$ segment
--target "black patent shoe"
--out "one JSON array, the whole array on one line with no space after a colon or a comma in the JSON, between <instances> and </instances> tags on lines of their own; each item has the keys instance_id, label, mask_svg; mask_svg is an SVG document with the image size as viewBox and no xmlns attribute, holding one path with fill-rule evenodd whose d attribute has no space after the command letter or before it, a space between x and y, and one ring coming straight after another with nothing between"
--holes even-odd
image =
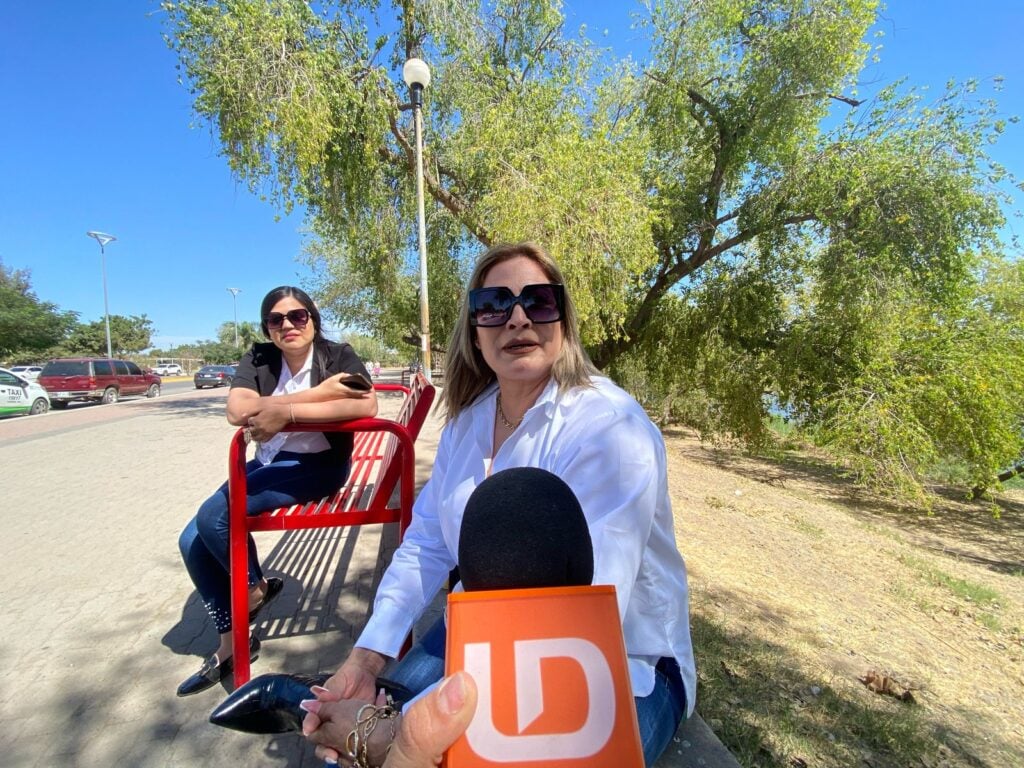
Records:
<instances>
[{"instance_id":1,"label":"black patent shoe","mask_svg":"<svg viewBox=\"0 0 1024 768\"><path fill-rule=\"evenodd\" d=\"M267 579L267 586L265 594L259 604L249 612L248 620L251 625L257 618L260 612L274 601L279 596L283 589L284 583L282 578L272 577Z\"/></svg>"},{"instance_id":2,"label":"black patent shoe","mask_svg":"<svg viewBox=\"0 0 1024 768\"><path fill-rule=\"evenodd\" d=\"M203 664L199 671L185 680L177 689L177 696L182 697L192 695L210 688L233 671L233 656L219 664L216 654L212 654ZM249 644L250 656L250 661L254 661L259 656L260 642L256 635L251 635Z\"/></svg>"},{"instance_id":3,"label":"black patent shoe","mask_svg":"<svg viewBox=\"0 0 1024 768\"><path fill-rule=\"evenodd\" d=\"M314 698L311 687L315 685L322 685L331 676L327 674L311 675L272 673L258 676L238 688L212 712L209 718L210 722L219 726L248 733L271 734L300 731L305 712L298 707L302 700Z\"/></svg>"},{"instance_id":4,"label":"black patent shoe","mask_svg":"<svg viewBox=\"0 0 1024 768\"><path fill-rule=\"evenodd\" d=\"M316 698L310 688L315 685L323 685L330 676L326 674L308 675L279 673L265 674L251 680L237 689L211 713L209 720L213 724L247 733L270 734L301 731L302 723L306 713L298 706L302 700ZM376 686L383 689L398 705L412 697L411 692L396 683L379 677Z\"/></svg>"}]
</instances>

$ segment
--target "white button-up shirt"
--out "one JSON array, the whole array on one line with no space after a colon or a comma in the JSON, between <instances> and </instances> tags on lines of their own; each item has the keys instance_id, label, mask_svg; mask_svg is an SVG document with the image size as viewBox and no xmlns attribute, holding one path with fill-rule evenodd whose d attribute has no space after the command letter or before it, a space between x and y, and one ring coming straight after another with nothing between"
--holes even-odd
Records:
<instances>
[{"instance_id":1,"label":"white button-up shirt","mask_svg":"<svg viewBox=\"0 0 1024 768\"><path fill-rule=\"evenodd\" d=\"M696 676L688 622L688 591L684 561L676 547L662 436L636 401L607 378L594 376L593 387L579 387L561 395L553 378L491 461L497 387L491 387L442 430L432 475L415 502L412 522L377 591L372 615L356 645L395 657L408 632L456 563L462 517L470 493L491 473L514 467L538 467L558 475L576 493L587 520L594 549L594 583L615 585L634 695L648 696L654 687L654 666L663 655L677 659L687 694L688 715L695 704Z\"/></svg>"},{"instance_id":2,"label":"white button-up shirt","mask_svg":"<svg viewBox=\"0 0 1024 768\"><path fill-rule=\"evenodd\" d=\"M295 453L317 453L331 449L330 445L322 432L279 432L267 441L259 443L255 456L264 465L270 464L281 450ZM272 396L286 395L310 389L314 347L311 346L303 366L296 374L292 375L286 360L282 359L282 366L280 375Z\"/></svg>"}]
</instances>

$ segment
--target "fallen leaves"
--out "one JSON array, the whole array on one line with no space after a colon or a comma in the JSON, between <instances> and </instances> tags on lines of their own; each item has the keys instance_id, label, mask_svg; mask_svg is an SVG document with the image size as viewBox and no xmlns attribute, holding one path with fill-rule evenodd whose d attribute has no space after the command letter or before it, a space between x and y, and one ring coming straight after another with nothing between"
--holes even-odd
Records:
<instances>
[{"instance_id":1,"label":"fallen leaves","mask_svg":"<svg viewBox=\"0 0 1024 768\"><path fill-rule=\"evenodd\" d=\"M909 688L901 684L890 676L872 669L867 671L866 675L857 679L874 693L891 696L899 700L910 703L915 703L915 699Z\"/></svg>"}]
</instances>

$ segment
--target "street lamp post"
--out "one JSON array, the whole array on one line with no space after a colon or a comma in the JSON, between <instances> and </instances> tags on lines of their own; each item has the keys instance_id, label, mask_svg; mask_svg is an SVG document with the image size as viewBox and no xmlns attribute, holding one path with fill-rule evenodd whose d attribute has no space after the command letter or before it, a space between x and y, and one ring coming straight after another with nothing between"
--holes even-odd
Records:
<instances>
[{"instance_id":1,"label":"street lamp post","mask_svg":"<svg viewBox=\"0 0 1024 768\"><path fill-rule=\"evenodd\" d=\"M418 58L411 58L403 65L403 78L410 90L410 101L414 112L417 202L418 210L418 229L420 272L420 301L421 353L424 372L428 380L432 380L429 321L429 311L427 277L427 256L424 201L422 117L423 89L430 84L430 70L426 63Z\"/></svg>"},{"instance_id":2,"label":"street lamp post","mask_svg":"<svg viewBox=\"0 0 1024 768\"><path fill-rule=\"evenodd\" d=\"M236 349L239 345L238 329L237 318L237 307L236 298L238 293L243 292L238 288L229 288L225 289L232 294L233 299L234 321L234 342Z\"/></svg>"},{"instance_id":3,"label":"street lamp post","mask_svg":"<svg viewBox=\"0 0 1024 768\"><path fill-rule=\"evenodd\" d=\"M107 284L105 270L105 245L116 240L116 237L102 232L94 231L87 231L87 236L96 240L100 246L101 250L101 267L103 282L104 306L106 338L107 354L108 358L112 358L112 350L109 317Z\"/></svg>"}]
</instances>

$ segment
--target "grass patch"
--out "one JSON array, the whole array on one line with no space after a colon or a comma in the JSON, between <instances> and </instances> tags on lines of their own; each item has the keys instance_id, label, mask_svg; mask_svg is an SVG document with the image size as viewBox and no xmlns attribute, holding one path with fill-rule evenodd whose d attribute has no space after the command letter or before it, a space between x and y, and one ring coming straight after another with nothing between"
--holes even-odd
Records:
<instances>
[{"instance_id":1,"label":"grass patch","mask_svg":"<svg viewBox=\"0 0 1024 768\"><path fill-rule=\"evenodd\" d=\"M825 528L812 523L801 517L794 515L784 513L784 517L792 526L795 530L812 538L820 539L825 536Z\"/></svg>"},{"instance_id":2,"label":"grass patch","mask_svg":"<svg viewBox=\"0 0 1024 768\"><path fill-rule=\"evenodd\" d=\"M1002 624L998 617L993 614L983 612L979 612L975 617L977 621L991 631L996 632L1001 632L1003 628Z\"/></svg>"},{"instance_id":3,"label":"grass patch","mask_svg":"<svg viewBox=\"0 0 1024 768\"><path fill-rule=\"evenodd\" d=\"M764 768L792 768L798 757L809 765L831 768L861 765L866 758L881 766L931 765L941 746L925 717L924 708L872 694L853 681L826 678L831 673L823 672L820 678L805 669L802 659L790 649L746 631L732 631L723 624L695 612L691 626L699 667L698 711L742 765Z\"/></svg>"},{"instance_id":4,"label":"grass patch","mask_svg":"<svg viewBox=\"0 0 1024 768\"><path fill-rule=\"evenodd\" d=\"M901 562L916 571L931 584L945 588L956 597L967 602L983 605L1002 602L1002 597L998 592L986 586L952 576L916 557L901 555L899 558Z\"/></svg>"},{"instance_id":5,"label":"grass patch","mask_svg":"<svg viewBox=\"0 0 1024 768\"><path fill-rule=\"evenodd\" d=\"M869 532L901 543L906 542L900 532L890 527L871 522L857 521L857 526Z\"/></svg>"},{"instance_id":6,"label":"grass patch","mask_svg":"<svg viewBox=\"0 0 1024 768\"><path fill-rule=\"evenodd\" d=\"M893 582L886 586L886 591L890 594L903 606L911 606L918 611L926 615L934 615L938 609L937 605L921 595L901 580Z\"/></svg>"}]
</instances>

